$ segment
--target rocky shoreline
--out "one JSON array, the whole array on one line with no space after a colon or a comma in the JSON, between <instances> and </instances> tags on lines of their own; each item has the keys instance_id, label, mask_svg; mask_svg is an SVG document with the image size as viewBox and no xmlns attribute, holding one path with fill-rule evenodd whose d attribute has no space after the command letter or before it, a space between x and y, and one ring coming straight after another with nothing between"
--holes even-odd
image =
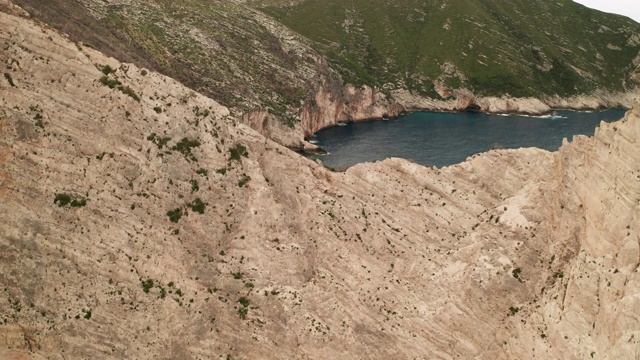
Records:
<instances>
[{"instance_id":1,"label":"rocky shoreline","mask_svg":"<svg viewBox=\"0 0 640 360\"><path fill-rule=\"evenodd\" d=\"M306 140L319 131L342 123L361 122L397 117L410 112L422 111L439 112L457 112L474 111L492 114L512 114L538 116L550 114L557 110L594 111L619 108L628 109L633 107L636 92L614 93L599 91L591 95L582 95L566 98L548 96L543 98L477 97L468 90L454 90L447 101L421 97L404 90L393 91L392 100L378 90L365 86L358 89L348 84L343 90L324 86L319 89L314 99L303 107L300 125L292 129L277 125L277 120L264 111L245 116L252 127L287 147L306 153L323 153L322 149Z\"/></svg>"}]
</instances>

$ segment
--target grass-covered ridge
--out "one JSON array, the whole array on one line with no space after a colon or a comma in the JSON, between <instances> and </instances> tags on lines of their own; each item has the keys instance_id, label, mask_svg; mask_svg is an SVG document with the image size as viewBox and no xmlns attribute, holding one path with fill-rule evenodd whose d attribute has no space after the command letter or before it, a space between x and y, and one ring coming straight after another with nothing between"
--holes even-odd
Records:
<instances>
[{"instance_id":1,"label":"grass-covered ridge","mask_svg":"<svg viewBox=\"0 0 640 360\"><path fill-rule=\"evenodd\" d=\"M596 89L623 90L633 69L632 60L639 54L640 25L624 17L602 13L567 0L536 0L522 1L500 0L450 0L430 1L408 0L305 0L299 1L264 0L253 2L256 6L298 32L314 41L316 48L329 57L333 65L352 83L411 89L426 95L434 95L432 80L450 87L469 87L479 94L488 95L538 96L542 94L567 96L578 93L588 93Z\"/></svg>"},{"instance_id":2,"label":"grass-covered ridge","mask_svg":"<svg viewBox=\"0 0 640 360\"><path fill-rule=\"evenodd\" d=\"M283 123L295 128L305 103L316 109L314 96L322 85L339 103L343 84L378 86L387 96L395 89L408 89L425 97L438 98L433 82L448 88L468 88L478 95L544 96L557 94L563 96L601 89L613 91L635 86L633 61L640 65L640 25L626 18L590 10L569 0L539 0L519 1L497 0L340 0L131 0L124 2L93 0L74 2L63 0L14 0L34 17L66 33L81 47L93 47L118 59L167 75L231 108L235 115L264 109ZM103 70L102 84L119 90L137 100L142 96L119 83L110 71ZM10 87L13 81L7 73L4 80ZM153 109L160 114L162 106Z\"/></svg>"},{"instance_id":3,"label":"grass-covered ridge","mask_svg":"<svg viewBox=\"0 0 640 360\"><path fill-rule=\"evenodd\" d=\"M276 114L285 122L294 123L301 102L307 99L311 88L309 81L314 75L316 64L306 56L310 48L295 42L285 43L281 31L285 27L274 22L263 14L235 1L217 0L188 0L180 1L158 0L135 0L124 2L105 2L101 0L89 0L79 3L62 0L52 0L46 3L36 0L15 0L34 16L70 35L71 39L96 48L118 59L133 62L142 67L159 71L178 80L192 88L240 112L261 108Z\"/></svg>"}]
</instances>

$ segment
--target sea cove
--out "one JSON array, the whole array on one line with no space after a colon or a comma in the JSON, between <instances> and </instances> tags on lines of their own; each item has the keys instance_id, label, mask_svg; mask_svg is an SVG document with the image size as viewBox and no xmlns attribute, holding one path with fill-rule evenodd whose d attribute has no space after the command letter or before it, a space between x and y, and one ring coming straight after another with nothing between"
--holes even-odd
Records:
<instances>
[{"instance_id":1,"label":"sea cove","mask_svg":"<svg viewBox=\"0 0 640 360\"><path fill-rule=\"evenodd\" d=\"M311 141L316 143L327 151L327 155L310 155L310 157L321 159L324 164L338 170L343 170L358 163L382 160L389 157L399 157L408 159L427 166L447 166L461 162L471 155L497 148L536 147L552 151L557 150L565 137L569 139L578 134L593 135L596 128L601 121L611 122L622 118L626 111L615 109L596 112L557 111L550 115L540 116L509 115L505 114L413 112L395 119L344 124L319 131Z\"/></svg>"}]
</instances>

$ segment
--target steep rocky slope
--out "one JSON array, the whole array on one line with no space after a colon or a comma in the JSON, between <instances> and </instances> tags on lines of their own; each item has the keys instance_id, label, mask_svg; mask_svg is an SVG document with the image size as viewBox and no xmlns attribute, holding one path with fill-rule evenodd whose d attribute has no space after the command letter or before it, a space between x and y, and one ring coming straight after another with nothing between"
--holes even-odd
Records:
<instances>
[{"instance_id":1,"label":"steep rocky slope","mask_svg":"<svg viewBox=\"0 0 640 360\"><path fill-rule=\"evenodd\" d=\"M320 129L344 121L355 121L398 115L404 110L432 110L455 111L469 108L495 112L545 113L554 108L592 109L602 107L630 107L640 64L640 25L622 17L603 14L583 7L568 0L557 1L539 0L517 3L503 0L391 1L371 1L190 0L182 1L150 0L103 1L99 0L14 0L34 17L69 35L71 40L144 68L155 70L178 80L192 89L217 100L245 123L287 147L301 149L310 146L302 139Z\"/></svg>"},{"instance_id":2,"label":"steep rocky slope","mask_svg":"<svg viewBox=\"0 0 640 360\"><path fill-rule=\"evenodd\" d=\"M533 0L522 2L503 0L440 0L436 1L394 0L380 0L373 3L363 0L305 0L299 1L255 0L259 7L296 31L314 41L314 46L327 56L350 83L383 86L390 89L404 89L432 97L445 94L444 88L468 88L482 96L500 96L506 94L516 97L551 95L567 96L591 92L595 89L622 90L631 85L631 80L637 69L640 46L640 25L630 19L589 9L570 0Z\"/></svg>"},{"instance_id":3,"label":"steep rocky slope","mask_svg":"<svg viewBox=\"0 0 640 360\"><path fill-rule=\"evenodd\" d=\"M410 0L369 2L361 0L336 1L301 0L297 1L253 0L251 4L313 41L310 45L328 58L328 63L342 75L347 82L381 89L395 101L395 109L417 110L462 111L469 109L500 113L506 112L536 114L545 114L557 108L590 109L605 107L630 107L633 103L640 62L640 25L629 19L592 10L570 0L557 1L541 0L518 2L502 0L450 0L423 2ZM303 123L313 123L314 117L305 117L303 112ZM316 95L315 102L322 103L323 97ZM386 107L386 113L394 114L393 108Z\"/></svg>"},{"instance_id":4,"label":"steep rocky slope","mask_svg":"<svg viewBox=\"0 0 640 360\"><path fill-rule=\"evenodd\" d=\"M225 105L244 111L264 106L282 117L281 121L286 124L289 115L286 110L287 105L299 105L299 101L306 98L313 85L313 78L317 73L320 59L298 36L272 20L236 1L214 1L192 0L178 2L161 0L139 1L54 0L49 2L18 0L16 4L21 5L35 17L70 35L73 40L98 49L114 57L136 63L142 67L158 70L188 85L193 89L216 99Z\"/></svg>"},{"instance_id":5,"label":"steep rocky slope","mask_svg":"<svg viewBox=\"0 0 640 360\"><path fill-rule=\"evenodd\" d=\"M6 65L0 91L0 358L242 358L583 358L588 357L631 358L639 356L638 288L640 189L640 115L634 111L615 124L602 124L594 138L578 137L555 154L536 149L491 151L446 169L426 168L399 158L356 166L337 174L269 140L238 121L227 108L169 78L111 59L92 49L78 46L51 29L0 11L0 60Z\"/></svg>"},{"instance_id":6,"label":"steep rocky slope","mask_svg":"<svg viewBox=\"0 0 640 360\"><path fill-rule=\"evenodd\" d=\"M345 89L341 76L328 66L325 59L309 46L309 41L264 14L249 7L242 1L203 0L173 1L158 0L148 1L55 0L47 2L36 0L15 0L16 4L23 6L32 16L68 34L72 40L117 58L132 62L141 67L159 71L180 81L196 91L214 98L255 128L286 146L297 149L302 148L306 129L318 129L307 121L322 118L320 122L334 124L338 121L379 117L383 113L377 108L391 109L393 104L377 91L374 92L375 104L368 104L358 99L372 97L368 89ZM331 104L322 103L326 108L319 109L311 100L318 93L330 93ZM316 114L300 119L306 104L305 114ZM334 116L325 120L324 114Z\"/></svg>"}]
</instances>

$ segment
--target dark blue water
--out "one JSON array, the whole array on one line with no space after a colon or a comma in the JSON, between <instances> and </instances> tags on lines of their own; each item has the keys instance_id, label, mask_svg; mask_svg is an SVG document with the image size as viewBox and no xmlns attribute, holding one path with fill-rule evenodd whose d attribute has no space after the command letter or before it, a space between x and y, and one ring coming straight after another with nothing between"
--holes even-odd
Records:
<instances>
[{"instance_id":1,"label":"dark blue water","mask_svg":"<svg viewBox=\"0 0 640 360\"><path fill-rule=\"evenodd\" d=\"M557 150L565 137L571 140L572 136L578 134L593 135L596 127L602 119L609 122L622 118L625 110L607 110L599 112L556 111L553 115L543 117L507 116L478 113L449 113L415 112L388 121L382 120L354 123L330 128L319 131L314 140L329 154L310 156L321 159L324 164L337 169L344 169L357 163L381 160L390 157L402 157L427 166L447 166L461 162L471 155L495 148L507 148L536 147L549 150Z\"/></svg>"}]
</instances>

